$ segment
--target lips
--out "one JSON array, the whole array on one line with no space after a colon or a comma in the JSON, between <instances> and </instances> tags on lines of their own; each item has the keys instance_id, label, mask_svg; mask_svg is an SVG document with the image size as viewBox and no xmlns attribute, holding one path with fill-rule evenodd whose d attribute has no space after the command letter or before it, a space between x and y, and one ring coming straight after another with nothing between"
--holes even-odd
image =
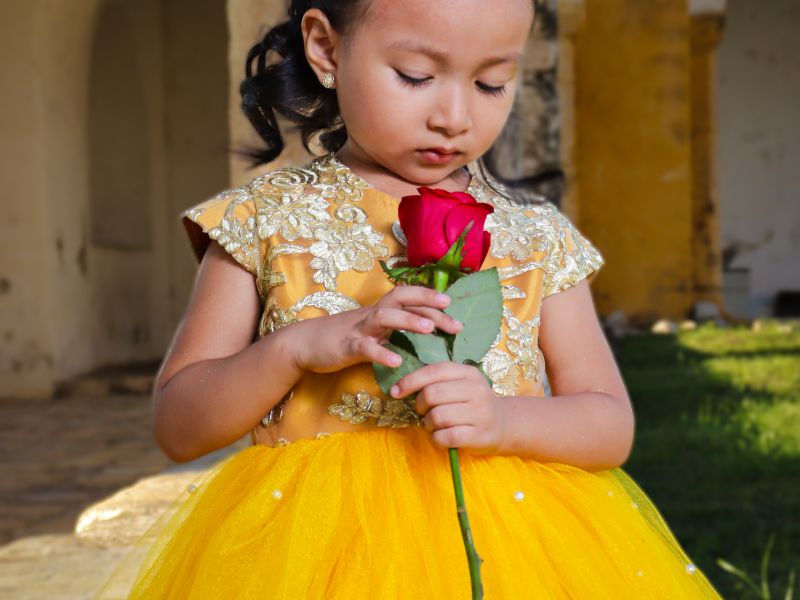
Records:
<instances>
[{"instance_id":1,"label":"lips","mask_svg":"<svg viewBox=\"0 0 800 600\"><path fill-rule=\"evenodd\" d=\"M428 164L436 165L440 166L448 164L455 160L455 158L461 154L461 152L445 148L432 148L428 149L417 150L422 161Z\"/></svg>"},{"instance_id":2,"label":"lips","mask_svg":"<svg viewBox=\"0 0 800 600\"><path fill-rule=\"evenodd\" d=\"M458 150L450 148L436 147L431 148L425 148L421 151L428 151L435 152L442 155L447 155L458 154L459 152Z\"/></svg>"}]
</instances>

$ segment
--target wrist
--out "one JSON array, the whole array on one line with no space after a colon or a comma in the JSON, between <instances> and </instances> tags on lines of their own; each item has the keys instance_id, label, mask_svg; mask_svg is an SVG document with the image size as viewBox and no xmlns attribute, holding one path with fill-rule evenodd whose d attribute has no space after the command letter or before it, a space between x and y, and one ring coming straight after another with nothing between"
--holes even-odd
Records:
<instances>
[{"instance_id":1,"label":"wrist","mask_svg":"<svg viewBox=\"0 0 800 600\"><path fill-rule=\"evenodd\" d=\"M286 357L290 368L298 377L306 371L307 358L305 354L305 350L307 346L305 339L305 330L304 321L297 321L281 328L269 335L276 335L276 343L282 356Z\"/></svg>"}]
</instances>

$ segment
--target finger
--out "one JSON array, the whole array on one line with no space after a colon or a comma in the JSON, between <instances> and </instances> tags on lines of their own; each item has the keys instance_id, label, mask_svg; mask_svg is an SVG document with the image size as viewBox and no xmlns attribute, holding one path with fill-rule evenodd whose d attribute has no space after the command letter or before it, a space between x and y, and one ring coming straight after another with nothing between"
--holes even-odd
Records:
<instances>
[{"instance_id":1,"label":"finger","mask_svg":"<svg viewBox=\"0 0 800 600\"><path fill-rule=\"evenodd\" d=\"M387 329L392 330L400 330L411 331L424 334L433 332L435 325L434 321L411 312L398 308L394 308L386 306L377 306L370 314L366 321L365 334L377 336L383 335Z\"/></svg>"},{"instance_id":2,"label":"finger","mask_svg":"<svg viewBox=\"0 0 800 600\"><path fill-rule=\"evenodd\" d=\"M390 389L390 395L395 398L403 398L415 392L420 391L426 386L436 382L446 380L443 373L448 365L455 364L448 361L441 361L443 362L425 365L400 378Z\"/></svg>"},{"instance_id":3,"label":"finger","mask_svg":"<svg viewBox=\"0 0 800 600\"><path fill-rule=\"evenodd\" d=\"M389 367L398 367L402 362L402 357L396 353L385 347L373 339L366 337L357 337L351 342L349 350L354 357L356 362L374 362Z\"/></svg>"},{"instance_id":4,"label":"finger","mask_svg":"<svg viewBox=\"0 0 800 600\"><path fill-rule=\"evenodd\" d=\"M461 403L466 400L465 387L462 381L455 380L435 382L425 386L421 390L415 397L415 408L417 413L421 415L425 415L435 407L453 403Z\"/></svg>"},{"instance_id":5,"label":"finger","mask_svg":"<svg viewBox=\"0 0 800 600\"><path fill-rule=\"evenodd\" d=\"M425 427L432 432L441 429L445 429L462 425L474 425L474 419L471 418L464 402L457 402L459 403L445 404L435 406L428 411L423 420Z\"/></svg>"},{"instance_id":6,"label":"finger","mask_svg":"<svg viewBox=\"0 0 800 600\"><path fill-rule=\"evenodd\" d=\"M432 434L433 441L438 445L444 448L457 448L472 446L472 441L476 433L475 427L468 425L460 425L454 427L436 430Z\"/></svg>"},{"instance_id":7,"label":"finger","mask_svg":"<svg viewBox=\"0 0 800 600\"><path fill-rule=\"evenodd\" d=\"M393 288L383 297L397 307L414 306L426 306L441 309L446 308L450 303L450 297L446 294L438 292L434 289L415 285L400 285Z\"/></svg>"},{"instance_id":8,"label":"finger","mask_svg":"<svg viewBox=\"0 0 800 600\"><path fill-rule=\"evenodd\" d=\"M396 398L402 398L416 391L420 391L426 386L438 382L450 381L463 378L464 368L471 366L449 361L442 361L437 363L429 364L415 370L399 379L392 388L391 395Z\"/></svg>"},{"instance_id":9,"label":"finger","mask_svg":"<svg viewBox=\"0 0 800 600\"><path fill-rule=\"evenodd\" d=\"M433 321L436 328L451 334L457 334L463 327L463 323L438 309L426 307L412 307L406 306L405 310L425 317Z\"/></svg>"}]
</instances>

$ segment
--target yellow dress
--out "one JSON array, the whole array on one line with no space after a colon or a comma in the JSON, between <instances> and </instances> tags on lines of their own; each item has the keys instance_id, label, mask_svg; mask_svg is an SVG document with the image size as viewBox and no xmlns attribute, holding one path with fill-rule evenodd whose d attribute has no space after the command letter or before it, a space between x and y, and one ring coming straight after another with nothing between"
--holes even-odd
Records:
<instances>
[{"instance_id":1,"label":"yellow dress","mask_svg":"<svg viewBox=\"0 0 800 600\"><path fill-rule=\"evenodd\" d=\"M223 460L186 490L153 531L129 598L220 599L469 599L469 572L457 518L447 450L435 446L410 402L388 398L378 389L370 364L364 363L334 373L305 375L288 395L252 430L252 444ZM703 573L693 565L648 497L621 468L592 473L570 465L504 456L481 456L460 452L463 487L475 545L483 560L481 571L486 599L720 598ZM256 339L293 322L372 304L393 287L377 261L384 258L391 266L405 257L405 238L397 220L398 199L377 190L329 153L298 167L276 168L240 188L228 190L181 214L198 260L213 238L255 277L263 308ZM498 267L504 298L502 330L482 362L497 395L545 395L544 360L537 343L541 300L588 277L604 263L600 254L550 202L522 207L508 200L502 186L473 175L467 192L496 208L486 221L492 244L483 268Z\"/></svg>"}]
</instances>

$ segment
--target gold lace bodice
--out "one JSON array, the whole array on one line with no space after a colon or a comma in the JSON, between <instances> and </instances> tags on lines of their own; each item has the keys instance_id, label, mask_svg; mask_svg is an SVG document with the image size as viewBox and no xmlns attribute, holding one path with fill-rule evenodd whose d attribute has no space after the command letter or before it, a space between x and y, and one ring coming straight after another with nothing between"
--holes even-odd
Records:
<instances>
[{"instance_id":1,"label":"gold lace bodice","mask_svg":"<svg viewBox=\"0 0 800 600\"><path fill-rule=\"evenodd\" d=\"M276 168L241 187L228 190L180 213L198 262L212 238L255 277L263 312L255 339L299 320L325 316L375 303L394 286L378 264L381 258L391 266L404 260L406 242L397 217L399 200L375 188L329 153L299 167ZM570 287L600 268L604 260L591 243L549 202L521 207L509 200L502 185L473 175L466 192L496 208L486 219L485 229L491 233L490 251L481 268L498 267L502 287L503 313L501 331L482 362L497 395L543 395L544 363L538 346L539 310L544 297ZM278 445L335 432L377 427L412 427L421 423L413 402L385 396L378 386L369 363L360 363L334 373L307 373L253 431L253 442Z\"/></svg>"}]
</instances>

